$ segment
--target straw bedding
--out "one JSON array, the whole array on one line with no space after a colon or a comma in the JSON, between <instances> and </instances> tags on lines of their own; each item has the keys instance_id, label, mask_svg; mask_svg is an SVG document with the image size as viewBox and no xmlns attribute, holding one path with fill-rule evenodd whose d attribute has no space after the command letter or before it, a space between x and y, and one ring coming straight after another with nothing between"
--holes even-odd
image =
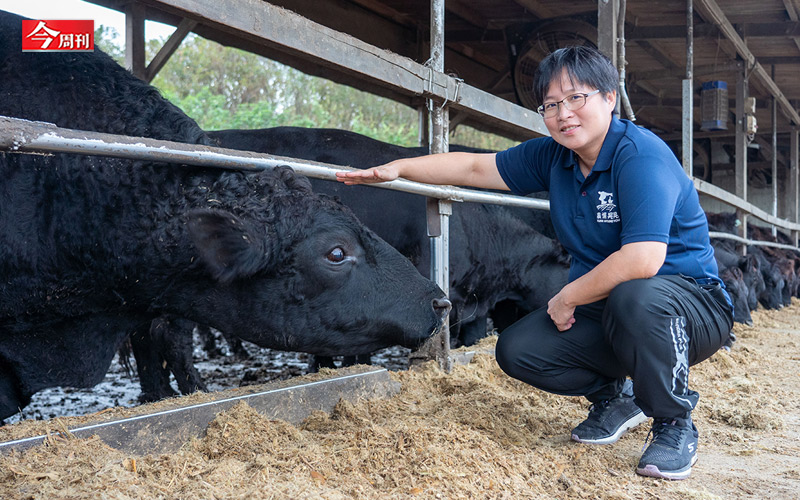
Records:
<instances>
[{"instance_id":1,"label":"straw bedding","mask_svg":"<svg viewBox=\"0 0 800 500\"><path fill-rule=\"evenodd\" d=\"M205 436L187 443L178 453L131 456L111 448L97 438L75 439L65 433L51 435L45 445L0 457L0 499L108 498L223 499L249 498L398 499L554 498L561 499L662 499L795 498L800 488L800 457L798 372L800 329L800 302L779 311L756 311L753 326L736 325L737 341L731 353L722 351L692 369L691 383L702 396L694 416L701 434L699 460L688 481L670 482L639 477L633 473L649 428L641 426L610 446L588 446L569 441L569 430L585 417L588 404L581 399L555 396L531 388L502 374L490 354L478 354L469 365L455 366L451 374L441 373L432 362L413 370L392 372L392 377L403 385L400 393L392 398L352 403L340 402L331 414L316 412L299 425L268 419L242 403L221 414L208 426ZM0 441L25 434L63 431L79 419L64 418L46 422L25 422L0 429ZM495 339L489 338L480 346L489 349Z\"/></svg>"}]
</instances>

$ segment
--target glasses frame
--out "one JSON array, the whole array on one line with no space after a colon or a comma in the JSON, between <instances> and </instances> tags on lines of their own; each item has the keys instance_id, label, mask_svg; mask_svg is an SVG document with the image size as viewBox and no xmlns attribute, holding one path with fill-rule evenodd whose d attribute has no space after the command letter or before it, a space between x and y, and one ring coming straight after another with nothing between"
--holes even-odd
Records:
<instances>
[{"instance_id":1,"label":"glasses frame","mask_svg":"<svg viewBox=\"0 0 800 500\"><path fill-rule=\"evenodd\" d=\"M551 118L557 116L560 110L560 106L563 105L570 111L575 111L584 107L588 98L593 95L597 94L601 91L598 89L588 93L577 93L571 94L559 101L544 103L537 107L536 111L544 118L547 118L545 108L545 104L556 104L556 113L548 117ZM579 107L571 108L566 102L567 100L579 95L583 97L583 102Z\"/></svg>"}]
</instances>

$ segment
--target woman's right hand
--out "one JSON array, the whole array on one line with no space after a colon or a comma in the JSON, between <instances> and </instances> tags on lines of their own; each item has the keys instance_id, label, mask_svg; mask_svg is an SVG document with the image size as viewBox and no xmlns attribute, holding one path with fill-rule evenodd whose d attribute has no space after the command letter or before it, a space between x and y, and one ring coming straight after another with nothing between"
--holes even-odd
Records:
<instances>
[{"instance_id":1,"label":"woman's right hand","mask_svg":"<svg viewBox=\"0 0 800 500\"><path fill-rule=\"evenodd\" d=\"M340 171L336 172L336 180L342 182L347 185L366 184L385 182L394 180L399 177L399 173L394 161L386 164L362 170L345 171Z\"/></svg>"}]
</instances>

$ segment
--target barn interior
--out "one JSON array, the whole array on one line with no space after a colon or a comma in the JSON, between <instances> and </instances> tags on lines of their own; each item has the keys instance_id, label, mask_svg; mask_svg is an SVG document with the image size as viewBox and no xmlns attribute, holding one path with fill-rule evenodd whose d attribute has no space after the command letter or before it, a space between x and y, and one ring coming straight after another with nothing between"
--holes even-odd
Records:
<instances>
[{"instance_id":1,"label":"barn interior","mask_svg":"<svg viewBox=\"0 0 800 500\"><path fill-rule=\"evenodd\" d=\"M757 216L752 221L775 225L796 239L798 227L798 137L800 89L800 0L411 0L89 0L126 13L127 63L134 73L149 81L189 32L284 63L302 71L393 99L425 112L429 102L446 111L445 133L463 124L518 140L547 134L529 89L537 63L553 49L574 44L595 46L610 56L622 73L619 115L653 131L667 142L695 180L707 211L736 211ZM178 27L152 62L144 59L144 19ZM443 58L435 49L443 45Z\"/></svg>"}]
</instances>

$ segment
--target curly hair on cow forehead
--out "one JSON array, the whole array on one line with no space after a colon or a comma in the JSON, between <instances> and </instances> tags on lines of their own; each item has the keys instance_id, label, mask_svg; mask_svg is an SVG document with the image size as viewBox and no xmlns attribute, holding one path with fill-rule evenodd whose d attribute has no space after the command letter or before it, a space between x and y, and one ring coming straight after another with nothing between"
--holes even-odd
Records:
<instances>
[{"instance_id":1,"label":"curly hair on cow forehead","mask_svg":"<svg viewBox=\"0 0 800 500\"><path fill-rule=\"evenodd\" d=\"M533 87L534 96L537 102L542 103L551 83L561 77L562 72L566 69L568 76L573 83L578 82L597 89L603 94L617 90L619 78L619 74L610 59L594 48L583 46L574 46L559 49L546 56L539 65L534 78Z\"/></svg>"}]
</instances>

